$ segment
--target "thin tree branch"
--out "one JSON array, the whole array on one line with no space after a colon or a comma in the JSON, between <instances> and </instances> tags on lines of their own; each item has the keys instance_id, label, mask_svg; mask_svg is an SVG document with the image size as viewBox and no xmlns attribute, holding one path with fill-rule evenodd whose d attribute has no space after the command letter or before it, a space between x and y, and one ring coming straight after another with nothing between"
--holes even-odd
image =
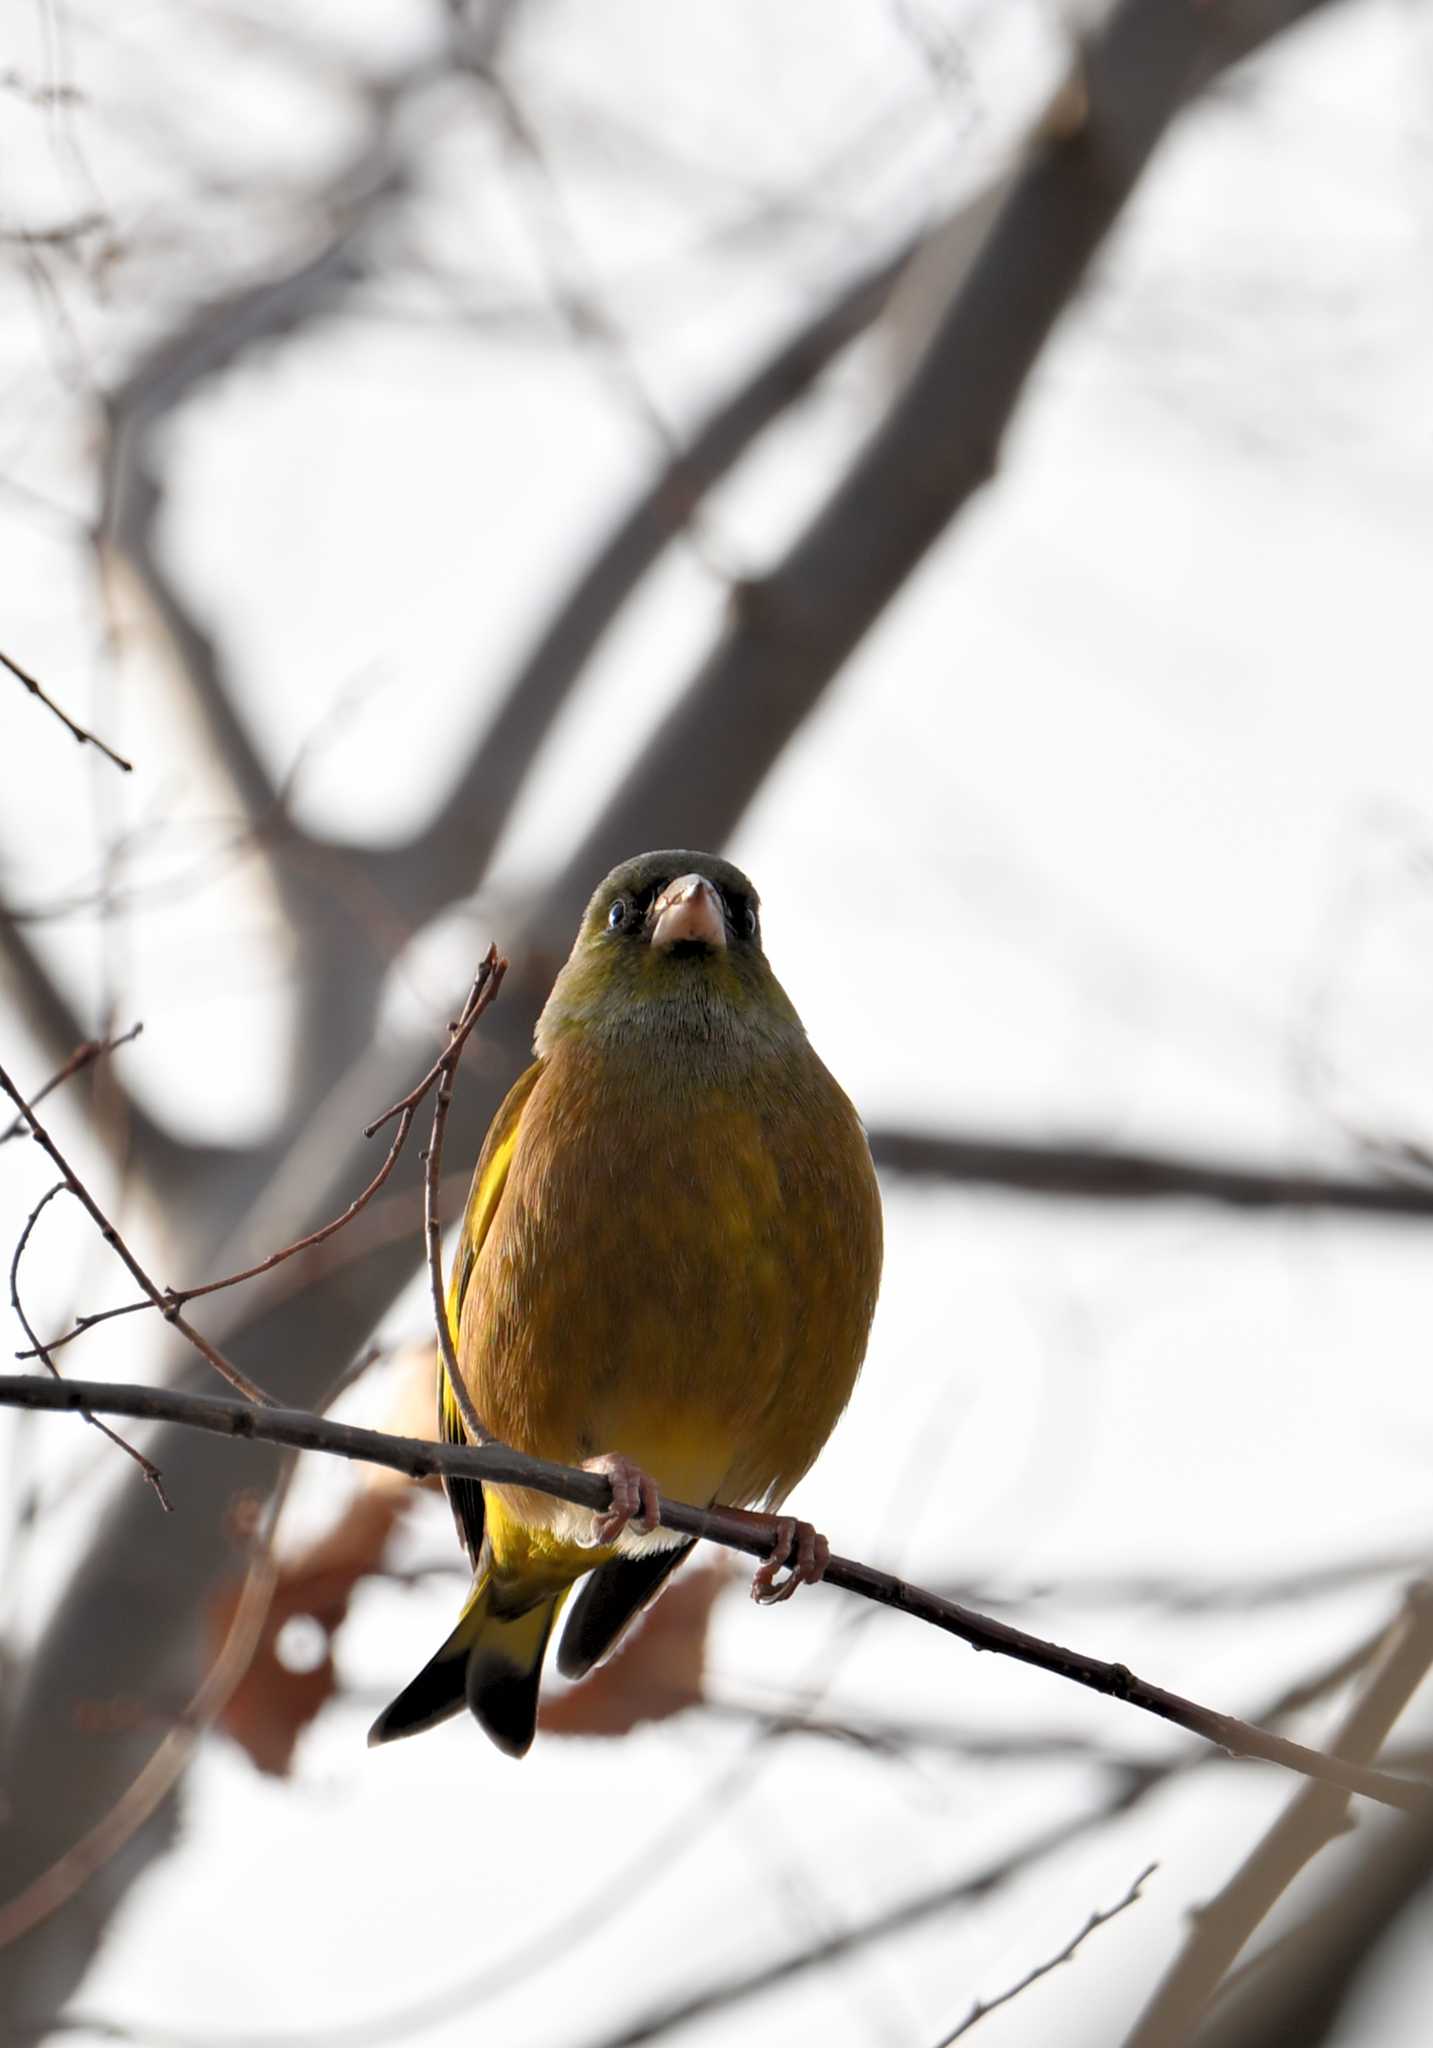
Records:
<instances>
[{"instance_id":1,"label":"thin tree branch","mask_svg":"<svg viewBox=\"0 0 1433 2048\"><path fill-rule=\"evenodd\" d=\"M17 1376L0 1380L0 1404L68 1413L84 1408L182 1424L219 1435L317 1451L378 1464L418 1479L437 1475L527 1487L596 1511L611 1506L608 1479L519 1452L492 1439L478 1447L437 1444L334 1422L312 1412L246 1403L166 1388ZM1127 1667L1075 1652L967 1608L854 1560L833 1556L824 1581L954 1634L973 1648L1001 1653L1165 1719L1236 1756L1259 1758L1409 1813L1433 1812L1433 1787L1312 1750L1229 1715L1219 1713L1136 1677ZM770 1538L736 1515L661 1498L661 1526L758 1557L766 1555Z\"/></svg>"},{"instance_id":2,"label":"thin tree branch","mask_svg":"<svg viewBox=\"0 0 1433 2048\"><path fill-rule=\"evenodd\" d=\"M78 1045L66 1061L29 1099L29 1107L34 1107L67 1081L100 1058L137 1039L143 1032L143 1022L137 1022L127 1031L104 1040L87 1040ZM23 1116L17 1116L0 1134L0 1145L24 1134L26 1126Z\"/></svg>"},{"instance_id":3,"label":"thin tree branch","mask_svg":"<svg viewBox=\"0 0 1433 2048\"><path fill-rule=\"evenodd\" d=\"M264 1275L301 1253L313 1250L349 1225L372 1201L392 1174L409 1132L418 1106L436 1083L447 1077L451 1100L451 1076L464 1043L481 1015L495 998L507 965L491 947L479 971L447 1050L413 1089L364 1129L367 1138L396 1116L399 1123L385 1160L368 1184L341 1214L248 1267L217 1280L180 1289L166 1287L155 1295L76 1317L74 1326L41 1348L32 1337L32 1349L15 1353L21 1359L42 1356L62 1348L98 1324L155 1307L168 1318L193 1300L219 1292ZM430 1199L437 1204L436 1183ZM437 1174L424 1176L426 1186Z\"/></svg>"},{"instance_id":4,"label":"thin tree branch","mask_svg":"<svg viewBox=\"0 0 1433 2048\"><path fill-rule=\"evenodd\" d=\"M1347 1795L1329 1782L1304 1787L1221 1893L1195 1916L1184 1949L1159 1986L1128 2039L1127 2048L1180 2048L1193 2037L1220 1983L1249 1938L1308 1863L1350 1826ZM1390 1631L1384 1657L1369 1677L1331 1746L1334 1753L1360 1764L1371 1764L1433 1662L1433 1588L1421 1583L1410 1591L1405 1609Z\"/></svg>"},{"instance_id":5,"label":"thin tree branch","mask_svg":"<svg viewBox=\"0 0 1433 2048\"><path fill-rule=\"evenodd\" d=\"M478 1019L495 999L509 963L499 956L493 944L481 963L458 1020L449 1024L449 1041L443 1052L431 1065L418 1083L364 1128L364 1138L371 1137L393 1118L415 1111L432 1087L455 1068L456 1059Z\"/></svg>"},{"instance_id":6,"label":"thin tree branch","mask_svg":"<svg viewBox=\"0 0 1433 2048\"><path fill-rule=\"evenodd\" d=\"M501 1006L488 1083L454 1106L450 1145L475 1150L499 1088L517 1067L553 954L564 948L595 877L637 847L657 841L719 845L789 738L870 623L954 512L983 474L1021 385L1155 141L1191 91L1240 45L1249 47L1309 12L1310 0L1170 8L1165 0L1127 0L1088 52L1093 114L1082 136L1060 141L1019 179L909 389L781 571L747 601L700 678L706 709L688 692L521 934L523 969L518 1000ZM119 1500L98 1527L83 1569L46 1628L15 1723L29 1777L9 1781L16 1868L43 1869L61 1841L108 1807L132 1752L75 1744L52 1702L74 1683L148 1694L197 1651L199 1614L226 1551L214 1456L170 1440L159 1458L184 1510L183 1482L193 1482L190 1536L182 1558L140 1533L130 1504ZM229 1339L246 1363L275 1361L296 1397L318 1398L323 1355L357 1350L412 1268L395 1246L274 1307L261 1302ZM60 1916L0 1981L0 2000L50 2011L75 1980L120 1889L119 1880L88 1900L89 1921ZM147 1626L120 1637L101 1623L131 1580L137 1553L143 1563ZM320 1220L342 1204L332 1185L319 1192L310 1213ZM148 1845L135 1841L126 1872L138 1869ZM247 1468L257 1485L270 1467L257 1458Z\"/></svg>"},{"instance_id":7,"label":"thin tree branch","mask_svg":"<svg viewBox=\"0 0 1433 2048\"><path fill-rule=\"evenodd\" d=\"M447 1383L453 1393L470 1441L477 1446L493 1440L478 1414L455 1350L454 1338L447 1311L442 1262L442 1226L440 1212L441 1167L444 1133L458 1063L467 1037L500 988L508 963L491 947L458 1020L450 1026L450 1043L437 1068L433 1119L424 1172L424 1220L427 1266L435 1327Z\"/></svg>"},{"instance_id":8,"label":"thin tree branch","mask_svg":"<svg viewBox=\"0 0 1433 2048\"><path fill-rule=\"evenodd\" d=\"M17 1241L9 1269L10 1301L16 1317L34 1349L30 1355L38 1356L57 1381L62 1376L45 1346L40 1343L23 1304L19 1289L19 1272L29 1241L43 1211L55 1197L71 1192L70 1183L63 1179L51 1186L32 1209ZM138 1467L166 1512L173 1507L165 1491L159 1469L133 1445L93 1414L80 1410L87 1422L124 1452Z\"/></svg>"},{"instance_id":9,"label":"thin tree branch","mask_svg":"<svg viewBox=\"0 0 1433 2048\"><path fill-rule=\"evenodd\" d=\"M1023 1142L1000 1138L933 1134L894 1128L876 1128L868 1135L876 1165L896 1174L961 1183L1002 1186L1025 1193L1119 1201L1191 1199L1244 1209L1271 1207L1433 1218L1433 1187L1425 1181L1361 1178L1331 1173L1263 1168L1234 1161L1207 1160L1090 1145Z\"/></svg>"},{"instance_id":10,"label":"thin tree branch","mask_svg":"<svg viewBox=\"0 0 1433 2048\"><path fill-rule=\"evenodd\" d=\"M868 1134L878 1168L895 1175L1005 1188L1023 1194L1132 1203L1163 1199L1204 1201L1241 1210L1267 1207L1433 1219L1433 1188L1412 1183L1279 1170L1120 1149L934 1134L876 1128ZM178 1306L258 1277L332 1237L362 1211L390 1177L403 1141L400 1137L372 1182L338 1216L252 1265L214 1281L162 1291L164 1304ZM76 1317L74 1327L47 1341L50 1351L61 1349L97 1325L160 1305L145 1297ZM122 1037L102 1043L88 1040L32 1100L36 1101L91 1060L138 1035L139 1025ZM393 1116L411 1117L411 1107L423 1099L444 1066L445 1054L411 1090L363 1132L368 1137ZM1204 1596L1174 1588L1170 1596L1188 1604ZM0 1144L22 1132L19 1118L0 1134ZM1120 1598L1157 1597L1152 1591L1121 1591ZM1236 1600L1248 1597L1246 1585L1225 1595ZM21 1359L40 1355L33 1350L15 1353Z\"/></svg>"},{"instance_id":11,"label":"thin tree branch","mask_svg":"<svg viewBox=\"0 0 1433 2048\"><path fill-rule=\"evenodd\" d=\"M981 1902L1025 1871L1078 1841L1094 1827L1135 1806L1162 1775L1130 1778L1111 1805L1058 1824L990 1863L889 1906L863 1921L837 1930L814 1944L783 1955L739 1975L730 1972L722 1979L655 2008L611 2032L585 2042L582 2048L643 2048L649 2043L866 1949L875 1943L925 1923L965 1901Z\"/></svg>"},{"instance_id":12,"label":"thin tree branch","mask_svg":"<svg viewBox=\"0 0 1433 2048\"><path fill-rule=\"evenodd\" d=\"M69 731L80 744L94 746L122 771L132 772L133 764L91 731L76 722L49 695L34 676L1 650L0 663L16 677Z\"/></svg>"},{"instance_id":13,"label":"thin tree branch","mask_svg":"<svg viewBox=\"0 0 1433 2048\"><path fill-rule=\"evenodd\" d=\"M1036 1982L1073 1958L1088 1937L1100 1927L1115 1919L1140 1899L1144 1885L1159 1866L1152 1862L1137 1876L1124 1896L1111 1908L1092 1912L1084 1925L1060 1952L1034 1967L1018 1982L988 2002L976 2001L966 2018L942 2038L936 2048L952 2048L953 2043L968 2033L991 2012L1012 2001Z\"/></svg>"},{"instance_id":14,"label":"thin tree branch","mask_svg":"<svg viewBox=\"0 0 1433 2048\"><path fill-rule=\"evenodd\" d=\"M60 1151L47 1129L43 1126L4 1068L0 1065L0 1088L17 1107L32 1135L62 1175L66 1190L75 1196L140 1287L162 1314L220 1375L252 1402L269 1403L273 1398L214 1347L176 1308L170 1306L126 1243L117 1227L111 1222Z\"/></svg>"},{"instance_id":15,"label":"thin tree branch","mask_svg":"<svg viewBox=\"0 0 1433 2048\"><path fill-rule=\"evenodd\" d=\"M981 1902L1024 1873L1136 1808L1159 1787L1215 1761L1215 1752L1206 1749L1172 1765L1143 1765L1121 1770L1113 1798L1028 1839L996 1860L899 1901L808 1946L759 1965L740 1975L728 1969L719 1980L653 2010L584 2048L634 2048L742 2003L934 1918L965 1901ZM1339 1656L1326 1670L1304 1676L1266 1704L1258 1718L1263 1725L1283 1718L1288 1700L1322 1697L1330 1686L1342 1682L1353 1656L1366 1658L1372 1645ZM404 2016L390 2016L383 2035L384 2048L405 2031ZM467 2001L450 1996L444 2011L468 2010ZM1409 1836L1420 1823L1402 1822L1399 1833ZM336 2039L315 2048L341 2048ZM343 2041L342 2048L360 2048L356 2041Z\"/></svg>"},{"instance_id":16,"label":"thin tree branch","mask_svg":"<svg viewBox=\"0 0 1433 2048\"><path fill-rule=\"evenodd\" d=\"M907 1898L806 1948L737 1976L728 1971L718 1982L624 2029L619 2042L608 2040L588 2048L612 2048L650 2040L717 2011L730 2009L808 1972L857 1953L888 1936L922 1924L964 1901L982 1902L1021 1875L1138 1806L1158 1788L1216 1761L1215 1752L1205 1749L1164 1764L1107 1762L1118 1774L1113 1798L1020 1843L996 1860ZM725 1810L732 1795L747 1784L745 1759L724 1773L692 1809L682 1809L602 1888L600 1898L583 1900L523 1942L518 1950L446 1985L416 2006L367 2014L363 2020L309 2031L306 2048L384 2048L461 2015L545 1967L552 1953L592 1934L603 1922L593 1909L609 1905L614 1895L630 1902L662 1877L671 1855L690 1847L702 1810ZM1256 1718L1263 1724L1283 1718L1286 1698L1316 1699L1344 1682L1350 1659L1346 1652L1322 1670L1304 1676L1267 1703ZM109 2039L138 2040L131 2027L78 2013L53 2023L56 2033L92 2027ZM186 2036L181 2048L237 2048L211 2036ZM262 2034L246 2040L245 2048L291 2048L276 2035ZM1378 1646L1364 1646L1362 1661ZM1404 1835L1417 1824L1400 1823Z\"/></svg>"}]
</instances>

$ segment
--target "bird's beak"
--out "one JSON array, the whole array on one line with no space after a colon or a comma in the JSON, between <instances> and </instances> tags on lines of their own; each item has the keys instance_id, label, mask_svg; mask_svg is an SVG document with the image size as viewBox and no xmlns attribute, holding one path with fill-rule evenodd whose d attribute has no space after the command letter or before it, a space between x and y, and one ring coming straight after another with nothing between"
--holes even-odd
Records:
<instances>
[{"instance_id":1,"label":"bird's beak","mask_svg":"<svg viewBox=\"0 0 1433 2048\"><path fill-rule=\"evenodd\" d=\"M704 876L693 873L679 878L667 886L652 908L650 942L654 949L665 950L679 942L696 942L715 948L725 948L727 939L724 910L719 893Z\"/></svg>"}]
</instances>

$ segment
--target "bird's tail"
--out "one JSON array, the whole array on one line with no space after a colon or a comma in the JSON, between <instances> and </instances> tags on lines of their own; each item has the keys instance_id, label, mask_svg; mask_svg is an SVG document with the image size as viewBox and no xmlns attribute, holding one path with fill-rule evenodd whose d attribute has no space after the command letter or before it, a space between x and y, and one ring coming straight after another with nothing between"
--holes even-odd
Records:
<instances>
[{"instance_id":1,"label":"bird's tail","mask_svg":"<svg viewBox=\"0 0 1433 2048\"><path fill-rule=\"evenodd\" d=\"M428 1664L375 1721L367 1736L370 1747L423 1731L459 1712L465 1703L497 1747L513 1757L524 1756L535 1733L542 1666L549 1637L566 1595L566 1587L514 1610L511 1597L496 1593L490 1569L477 1579L456 1628Z\"/></svg>"}]
</instances>

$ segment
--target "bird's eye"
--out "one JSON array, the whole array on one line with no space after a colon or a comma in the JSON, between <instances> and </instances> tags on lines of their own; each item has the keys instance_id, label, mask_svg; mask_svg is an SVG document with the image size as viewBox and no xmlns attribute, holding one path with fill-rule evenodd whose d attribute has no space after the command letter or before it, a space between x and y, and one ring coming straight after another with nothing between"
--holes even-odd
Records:
<instances>
[{"instance_id":1,"label":"bird's eye","mask_svg":"<svg viewBox=\"0 0 1433 2048\"><path fill-rule=\"evenodd\" d=\"M749 939L756 935L758 921L756 909L752 903L747 902L742 910L740 918L741 928L745 937Z\"/></svg>"},{"instance_id":2,"label":"bird's eye","mask_svg":"<svg viewBox=\"0 0 1433 2048\"><path fill-rule=\"evenodd\" d=\"M608 928L615 931L621 928L625 921L627 914L628 906L625 898L619 896L613 902L609 910L607 921Z\"/></svg>"}]
</instances>

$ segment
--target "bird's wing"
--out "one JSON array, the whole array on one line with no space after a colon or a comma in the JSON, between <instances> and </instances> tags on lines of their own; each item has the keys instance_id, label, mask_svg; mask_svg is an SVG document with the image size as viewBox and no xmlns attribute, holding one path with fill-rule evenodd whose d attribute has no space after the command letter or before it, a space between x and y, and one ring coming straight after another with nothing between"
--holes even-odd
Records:
<instances>
[{"instance_id":1,"label":"bird's wing","mask_svg":"<svg viewBox=\"0 0 1433 2048\"><path fill-rule=\"evenodd\" d=\"M455 1351L459 1347L462 1305L478 1256L499 1206L517 1143L525 1106L544 1067L541 1059L528 1068L511 1089L492 1121L475 1169L446 1302L447 1319ZM484 1532L484 1506L481 1482L457 1478L447 1482L447 1492L461 1538L476 1570ZM438 1396L440 1435L444 1442L463 1445L467 1440L459 1406L440 1354Z\"/></svg>"}]
</instances>

